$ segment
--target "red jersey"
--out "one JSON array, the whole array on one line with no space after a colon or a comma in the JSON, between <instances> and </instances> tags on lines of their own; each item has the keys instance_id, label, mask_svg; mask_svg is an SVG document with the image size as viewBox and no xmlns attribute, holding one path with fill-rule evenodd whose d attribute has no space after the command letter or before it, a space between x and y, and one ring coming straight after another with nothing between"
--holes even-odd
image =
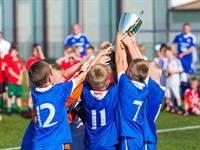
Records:
<instances>
[{"instance_id":1,"label":"red jersey","mask_svg":"<svg viewBox=\"0 0 200 150\"><path fill-rule=\"evenodd\" d=\"M193 108L195 104L198 105L200 104L200 91L198 90L187 89L185 93L185 103L189 105L188 106L189 108Z\"/></svg>"},{"instance_id":2,"label":"red jersey","mask_svg":"<svg viewBox=\"0 0 200 150\"><path fill-rule=\"evenodd\" d=\"M2 61L3 68L2 68L4 72L4 77L7 78L8 78L9 74L8 76L8 64L12 59L11 55L10 54L6 54L8 55L5 55Z\"/></svg>"},{"instance_id":3,"label":"red jersey","mask_svg":"<svg viewBox=\"0 0 200 150\"><path fill-rule=\"evenodd\" d=\"M61 70L65 70L71 67L77 63L79 62L77 61L71 62L67 61L69 62L61 62L63 63L59 66L63 69ZM67 78L66 79L65 81L67 81L71 79L75 74L75 73L79 71L79 68L76 72Z\"/></svg>"},{"instance_id":4,"label":"red jersey","mask_svg":"<svg viewBox=\"0 0 200 150\"><path fill-rule=\"evenodd\" d=\"M21 71L23 71L23 64L21 59L19 58L16 59L18 60L13 60L13 59L9 62L7 68L9 69L10 68L18 75L20 75ZM8 83L17 84L18 83L18 79L14 77L8 72Z\"/></svg>"},{"instance_id":5,"label":"red jersey","mask_svg":"<svg viewBox=\"0 0 200 150\"><path fill-rule=\"evenodd\" d=\"M4 82L4 76L2 63L2 59L0 57L0 83Z\"/></svg>"},{"instance_id":6,"label":"red jersey","mask_svg":"<svg viewBox=\"0 0 200 150\"><path fill-rule=\"evenodd\" d=\"M39 57L29 57L26 61L26 70L28 70L31 65L35 62L36 62L42 58Z\"/></svg>"}]
</instances>

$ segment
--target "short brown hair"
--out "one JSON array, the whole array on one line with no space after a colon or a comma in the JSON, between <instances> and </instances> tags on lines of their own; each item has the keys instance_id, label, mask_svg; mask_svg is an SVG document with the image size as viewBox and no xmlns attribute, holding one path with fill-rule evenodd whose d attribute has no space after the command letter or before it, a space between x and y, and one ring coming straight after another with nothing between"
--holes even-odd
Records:
<instances>
[{"instance_id":1,"label":"short brown hair","mask_svg":"<svg viewBox=\"0 0 200 150\"><path fill-rule=\"evenodd\" d=\"M132 60L128 67L127 72L128 75L131 80L133 79L140 82L144 82L144 81L148 75L148 67L147 62L143 59L140 58ZM131 72L131 76L130 74Z\"/></svg>"},{"instance_id":2,"label":"short brown hair","mask_svg":"<svg viewBox=\"0 0 200 150\"><path fill-rule=\"evenodd\" d=\"M52 73L49 63L45 60L40 60L36 62L31 65L28 71L28 73L29 79L34 86L39 87L44 85L48 83L48 79L49 75L53 74Z\"/></svg>"},{"instance_id":3,"label":"short brown hair","mask_svg":"<svg viewBox=\"0 0 200 150\"><path fill-rule=\"evenodd\" d=\"M109 80L110 74L110 72L108 66L101 64L97 64L93 66L90 70L87 75L87 80L93 89L98 90L102 90L102 88L104 88Z\"/></svg>"},{"instance_id":4,"label":"short brown hair","mask_svg":"<svg viewBox=\"0 0 200 150\"><path fill-rule=\"evenodd\" d=\"M52 69L59 71L61 71L62 70L60 66L56 63L52 64L51 65Z\"/></svg>"}]
</instances>

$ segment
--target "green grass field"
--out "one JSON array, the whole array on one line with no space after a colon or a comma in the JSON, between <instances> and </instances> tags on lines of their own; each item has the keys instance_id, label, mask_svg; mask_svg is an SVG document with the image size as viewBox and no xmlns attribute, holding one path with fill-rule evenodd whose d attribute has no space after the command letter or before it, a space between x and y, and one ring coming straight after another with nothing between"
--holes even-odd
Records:
<instances>
[{"instance_id":1,"label":"green grass field","mask_svg":"<svg viewBox=\"0 0 200 150\"><path fill-rule=\"evenodd\" d=\"M158 133L158 145L157 149L160 150L199 150L200 148L200 143L199 145L200 137L200 129L191 129L193 130L178 131L163 133ZM14 115L10 116L3 115L3 119L0 123L0 148L16 147L20 146L21 141L27 125L29 121L29 120L23 118L18 115ZM158 129L174 128L181 127L189 126L200 125L200 117L192 116L179 116L175 114L170 114L162 111L158 119L157 124Z\"/></svg>"}]
</instances>

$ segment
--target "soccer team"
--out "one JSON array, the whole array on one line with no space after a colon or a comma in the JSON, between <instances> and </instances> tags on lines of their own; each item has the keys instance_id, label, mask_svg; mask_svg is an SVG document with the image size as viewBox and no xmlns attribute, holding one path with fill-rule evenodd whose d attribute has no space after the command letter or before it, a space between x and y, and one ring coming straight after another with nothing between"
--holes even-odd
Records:
<instances>
[{"instance_id":1,"label":"soccer team","mask_svg":"<svg viewBox=\"0 0 200 150\"><path fill-rule=\"evenodd\" d=\"M112 48L108 45L101 49L95 58L91 60L85 59L71 67L82 67L73 79L66 82L61 82L63 74L66 78L77 71L71 68L69 75L69 70L65 70L62 74L59 67L55 65L50 65L47 61L43 60L37 61L30 66L28 70L29 79L34 88L32 89L33 109L33 117L25 133L21 147L24 150L48 150L71 149L65 144L70 144L72 140L67 114L70 105L81 97L82 109L80 109L80 115L85 127L84 149L89 150L113 150L117 149L124 150L140 150L144 149L155 150L157 142L156 129L155 121L160 111L165 90L160 84L160 79L162 72L159 65L150 61L145 61L137 46L135 34L131 33L117 33L115 41L115 60L111 59L112 52ZM115 63L116 75L115 74L115 69L111 68L111 64ZM113 83L113 78L116 79ZM112 78L111 76L117 76Z\"/></svg>"}]
</instances>

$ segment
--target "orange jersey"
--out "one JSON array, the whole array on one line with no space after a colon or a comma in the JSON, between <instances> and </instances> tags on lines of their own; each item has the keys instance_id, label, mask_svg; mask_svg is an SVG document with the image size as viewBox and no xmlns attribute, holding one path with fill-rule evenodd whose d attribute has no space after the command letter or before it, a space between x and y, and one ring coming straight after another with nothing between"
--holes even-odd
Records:
<instances>
[{"instance_id":1,"label":"orange jersey","mask_svg":"<svg viewBox=\"0 0 200 150\"><path fill-rule=\"evenodd\" d=\"M81 83L73 92L70 96L66 102L66 107L69 108L69 106L75 102L80 98L82 91L83 87L83 83ZM75 114L72 112L71 111L68 115L68 119L69 123L73 123L72 122L74 119L76 114Z\"/></svg>"}]
</instances>

